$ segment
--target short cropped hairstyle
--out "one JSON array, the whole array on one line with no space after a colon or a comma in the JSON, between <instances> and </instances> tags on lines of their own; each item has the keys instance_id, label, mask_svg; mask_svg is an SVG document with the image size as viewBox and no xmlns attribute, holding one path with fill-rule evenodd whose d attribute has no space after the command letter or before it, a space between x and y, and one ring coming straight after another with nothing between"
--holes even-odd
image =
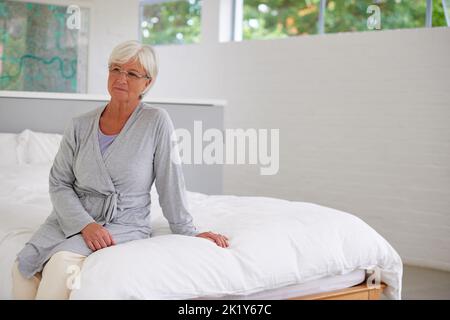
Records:
<instances>
[{"instance_id":1,"label":"short cropped hairstyle","mask_svg":"<svg viewBox=\"0 0 450 320\"><path fill-rule=\"evenodd\" d=\"M151 46L143 44L138 41L131 40L122 43L116 46L112 51L108 61L108 66L111 66L113 64L124 64L130 61L134 62L137 60L145 70L147 76L151 77L151 83L145 89L142 93L140 97L141 98L148 92L153 85L156 79L158 72L158 63L156 54L154 50Z\"/></svg>"}]
</instances>

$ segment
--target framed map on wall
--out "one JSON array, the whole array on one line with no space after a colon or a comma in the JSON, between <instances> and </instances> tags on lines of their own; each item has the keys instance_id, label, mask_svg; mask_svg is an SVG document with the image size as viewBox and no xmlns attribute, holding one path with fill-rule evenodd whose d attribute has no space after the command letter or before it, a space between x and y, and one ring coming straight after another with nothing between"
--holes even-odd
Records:
<instances>
[{"instance_id":1,"label":"framed map on wall","mask_svg":"<svg viewBox=\"0 0 450 320\"><path fill-rule=\"evenodd\" d=\"M36 91L51 92L76 92L83 93L87 92L87 69L88 49L89 9L75 6L64 6L0 0L0 90Z\"/></svg>"}]
</instances>

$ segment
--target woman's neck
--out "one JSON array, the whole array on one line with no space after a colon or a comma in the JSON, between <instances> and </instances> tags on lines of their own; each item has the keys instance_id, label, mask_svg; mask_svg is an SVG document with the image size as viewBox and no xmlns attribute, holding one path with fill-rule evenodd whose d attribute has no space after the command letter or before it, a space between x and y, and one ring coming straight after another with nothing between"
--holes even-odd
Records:
<instances>
[{"instance_id":1,"label":"woman's neck","mask_svg":"<svg viewBox=\"0 0 450 320\"><path fill-rule=\"evenodd\" d=\"M108 104L102 115L110 119L120 121L126 121L136 108L139 105L140 101L130 103L130 102L119 102L112 99L111 100Z\"/></svg>"}]
</instances>

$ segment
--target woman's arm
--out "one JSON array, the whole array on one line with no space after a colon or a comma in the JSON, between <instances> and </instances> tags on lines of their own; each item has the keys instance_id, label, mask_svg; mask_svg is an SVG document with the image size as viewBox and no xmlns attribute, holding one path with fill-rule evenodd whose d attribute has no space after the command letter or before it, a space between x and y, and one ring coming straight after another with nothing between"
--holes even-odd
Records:
<instances>
[{"instance_id":1,"label":"woman's arm","mask_svg":"<svg viewBox=\"0 0 450 320\"><path fill-rule=\"evenodd\" d=\"M95 222L83 206L73 188L75 177L73 171L73 166L75 147L75 130L73 120L71 120L65 131L58 151L49 175L49 189L50 197L59 224L66 237L69 237L80 232L85 227L89 224Z\"/></svg>"},{"instance_id":2,"label":"woman's arm","mask_svg":"<svg viewBox=\"0 0 450 320\"><path fill-rule=\"evenodd\" d=\"M225 248L229 246L227 237L223 235L210 232L199 233L193 224L193 220L188 210L185 185L181 164L177 164L172 161L171 155L173 143L171 140L171 136L174 131L172 122L166 111L162 110L157 135L156 148L154 160L154 167L156 178L156 186L159 196L160 205L173 233L195 236L207 239L215 243L219 246Z\"/></svg>"},{"instance_id":3,"label":"woman's arm","mask_svg":"<svg viewBox=\"0 0 450 320\"><path fill-rule=\"evenodd\" d=\"M199 234L193 223L193 219L188 210L188 206L186 197L185 184L181 166L180 164L175 164L171 159L171 148L172 146L171 135L174 131L173 125L169 116L165 110L160 109L156 135L156 145L153 164L156 179L155 183L159 196L159 202L165 217L168 220L171 231L176 234L180 234L192 236Z\"/></svg>"}]
</instances>

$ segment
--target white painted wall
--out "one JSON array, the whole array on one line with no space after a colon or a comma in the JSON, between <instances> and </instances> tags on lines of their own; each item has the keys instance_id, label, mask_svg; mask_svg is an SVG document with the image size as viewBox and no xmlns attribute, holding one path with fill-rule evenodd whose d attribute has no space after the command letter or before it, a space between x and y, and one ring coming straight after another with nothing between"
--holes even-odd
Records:
<instances>
[{"instance_id":1,"label":"white painted wall","mask_svg":"<svg viewBox=\"0 0 450 320\"><path fill-rule=\"evenodd\" d=\"M160 76L149 95L158 98L208 98L229 100L225 112L225 126L229 128L280 128L280 172L274 176L260 176L258 166L226 166L224 188L228 194L269 196L316 203L349 212L361 218L383 235L398 251L406 263L450 270L450 58L450 29L436 28L309 36L269 41L256 41L237 43L213 43L209 33L207 44L157 47L160 58ZM121 41L137 38L138 22L138 0L93 0L89 70L89 93L106 93L106 61L113 46Z\"/></svg>"},{"instance_id":2,"label":"white painted wall","mask_svg":"<svg viewBox=\"0 0 450 320\"><path fill-rule=\"evenodd\" d=\"M89 93L107 93L107 85L106 81L108 64L107 63L111 50L119 43L128 40L138 40L139 0L93 0L91 16L91 35L89 53L88 92Z\"/></svg>"}]
</instances>

